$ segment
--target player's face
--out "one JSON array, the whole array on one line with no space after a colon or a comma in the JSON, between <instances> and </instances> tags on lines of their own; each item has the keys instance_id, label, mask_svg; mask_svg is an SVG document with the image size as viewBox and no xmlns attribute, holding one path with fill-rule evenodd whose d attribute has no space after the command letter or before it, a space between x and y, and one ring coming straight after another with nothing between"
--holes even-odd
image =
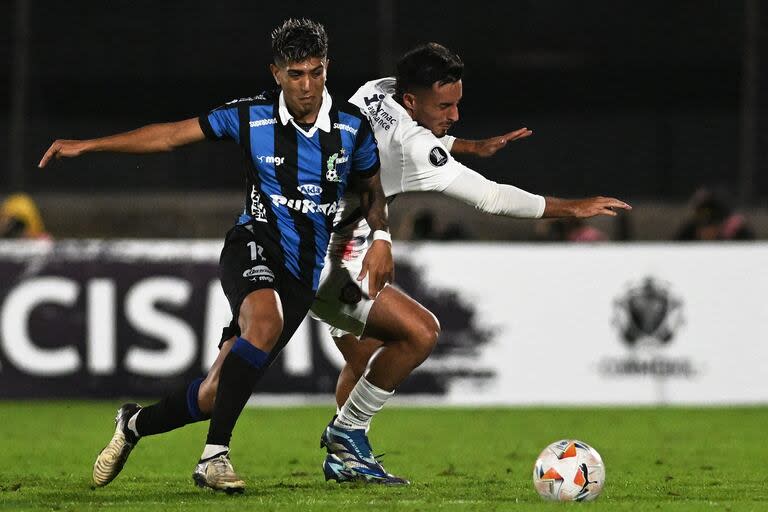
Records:
<instances>
[{"instance_id":1,"label":"player's face","mask_svg":"<svg viewBox=\"0 0 768 512\"><path fill-rule=\"evenodd\" d=\"M328 60L314 57L300 62L293 62L279 66L271 63L270 68L275 80L282 89L287 106L297 122L313 123L316 119L322 102L322 97L327 75Z\"/></svg>"},{"instance_id":2,"label":"player's face","mask_svg":"<svg viewBox=\"0 0 768 512\"><path fill-rule=\"evenodd\" d=\"M422 89L412 93L406 93L403 97L406 108L416 122L428 129L437 137L443 137L448 131L459 119L458 105L462 97L462 83L460 79L456 82L440 85L436 83L429 89Z\"/></svg>"}]
</instances>

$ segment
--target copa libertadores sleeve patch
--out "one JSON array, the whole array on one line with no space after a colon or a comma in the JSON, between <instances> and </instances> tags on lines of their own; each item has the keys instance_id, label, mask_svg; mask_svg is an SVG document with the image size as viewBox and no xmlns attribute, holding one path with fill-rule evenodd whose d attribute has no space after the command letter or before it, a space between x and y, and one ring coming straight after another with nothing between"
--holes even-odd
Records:
<instances>
[{"instance_id":1,"label":"copa libertadores sleeve patch","mask_svg":"<svg viewBox=\"0 0 768 512\"><path fill-rule=\"evenodd\" d=\"M439 146L435 146L430 150L429 155L429 159L430 163L436 167L444 166L448 161L448 156L446 152L443 148Z\"/></svg>"}]
</instances>

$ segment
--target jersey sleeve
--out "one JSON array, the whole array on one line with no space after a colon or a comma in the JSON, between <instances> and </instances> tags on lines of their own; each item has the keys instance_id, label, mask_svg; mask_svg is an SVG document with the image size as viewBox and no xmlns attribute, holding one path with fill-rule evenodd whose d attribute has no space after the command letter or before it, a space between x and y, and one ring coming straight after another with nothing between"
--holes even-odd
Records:
<instances>
[{"instance_id":1,"label":"jersey sleeve","mask_svg":"<svg viewBox=\"0 0 768 512\"><path fill-rule=\"evenodd\" d=\"M232 139L239 142L239 117L238 108L234 106L225 105L199 117L199 122L202 130L206 137L213 140Z\"/></svg>"},{"instance_id":2,"label":"jersey sleeve","mask_svg":"<svg viewBox=\"0 0 768 512\"><path fill-rule=\"evenodd\" d=\"M473 206L480 211L492 214L518 218L539 218L543 215L546 205L545 198L510 185L502 184L489 180L473 170L466 168L443 190L444 194L453 197Z\"/></svg>"},{"instance_id":3,"label":"jersey sleeve","mask_svg":"<svg viewBox=\"0 0 768 512\"><path fill-rule=\"evenodd\" d=\"M450 154L451 151L454 143L456 139L456 137L446 134L446 135L438 139L443 145Z\"/></svg>"},{"instance_id":4,"label":"jersey sleeve","mask_svg":"<svg viewBox=\"0 0 768 512\"><path fill-rule=\"evenodd\" d=\"M407 141L404 147L404 191L431 191L440 192L469 204L482 211L493 214L526 218L538 218L543 214L545 203L544 198L515 187L491 181L454 159L446 149L441 140L425 130Z\"/></svg>"},{"instance_id":5,"label":"jersey sleeve","mask_svg":"<svg viewBox=\"0 0 768 512\"><path fill-rule=\"evenodd\" d=\"M413 191L431 191L442 192L466 167L452 157L443 140L436 137L427 130L420 129L417 133L402 141L403 180L404 192Z\"/></svg>"},{"instance_id":6,"label":"jersey sleeve","mask_svg":"<svg viewBox=\"0 0 768 512\"><path fill-rule=\"evenodd\" d=\"M357 135L355 149L352 156L352 169L359 177L366 178L375 174L379 171L380 165L380 161L378 149L374 136L367 118L363 118Z\"/></svg>"}]
</instances>

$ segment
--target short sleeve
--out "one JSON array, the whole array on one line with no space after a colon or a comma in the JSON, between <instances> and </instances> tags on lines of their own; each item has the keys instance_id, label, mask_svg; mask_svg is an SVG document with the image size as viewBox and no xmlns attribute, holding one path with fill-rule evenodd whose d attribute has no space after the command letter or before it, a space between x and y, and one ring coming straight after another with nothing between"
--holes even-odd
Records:
<instances>
[{"instance_id":1,"label":"short sleeve","mask_svg":"<svg viewBox=\"0 0 768 512\"><path fill-rule=\"evenodd\" d=\"M199 117L199 122L202 130L206 137L213 140L232 139L239 142L239 117L238 108L234 106L225 105Z\"/></svg>"},{"instance_id":2,"label":"short sleeve","mask_svg":"<svg viewBox=\"0 0 768 512\"><path fill-rule=\"evenodd\" d=\"M403 179L404 191L434 191L441 192L460 174L466 169L464 165L454 159L441 140L427 130L420 130L403 142L403 154L404 158L403 165Z\"/></svg>"},{"instance_id":3,"label":"short sleeve","mask_svg":"<svg viewBox=\"0 0 768 512\"><path fill-rule=\"evenodd\" d=\"M362 119L360 127L357 136L355 149L352 156L352 169L359 177L369 177L377 173L380 167L380 162L377 144L367 119Z\"/></svg>"},{"instance_id":4,"label":"short sleeve","mask_svg":"<svg viewBox=\"0 0 768 512\"><path fill-rule=\"evenodd\" d=\"M442 137L438 139L443 145L447 150L449 152L451 152L454 143L456 139L456 137L447 134Z\"/></svg>"}]
</instances>

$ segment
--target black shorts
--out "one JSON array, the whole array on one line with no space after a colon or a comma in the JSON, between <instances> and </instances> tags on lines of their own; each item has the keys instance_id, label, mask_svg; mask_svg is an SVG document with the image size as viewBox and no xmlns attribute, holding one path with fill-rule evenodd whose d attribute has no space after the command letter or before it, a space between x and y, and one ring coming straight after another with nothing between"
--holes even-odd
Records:
<instances>
[{"instance_id":1,"label":"black shorts","mask_svg":"<svg viewBox=\"0 0 768 512\"><path fill-rule=\"evenodd\" d=\"M265 289L274 289L280 298L283 311L283 329L277 345L270 355L270 363L290 339L305 317L314 299L315 292L296 278L283 266L280 247L265 237L257 235L250 225L238 225L231 229L226 236L219 263L220 277L223 290L229 302L233 317L232 321L223 331L219 347L224 341L241 334L238 322L240 306L247 295L254 291Z\"/></svg>"}]
</instances>

